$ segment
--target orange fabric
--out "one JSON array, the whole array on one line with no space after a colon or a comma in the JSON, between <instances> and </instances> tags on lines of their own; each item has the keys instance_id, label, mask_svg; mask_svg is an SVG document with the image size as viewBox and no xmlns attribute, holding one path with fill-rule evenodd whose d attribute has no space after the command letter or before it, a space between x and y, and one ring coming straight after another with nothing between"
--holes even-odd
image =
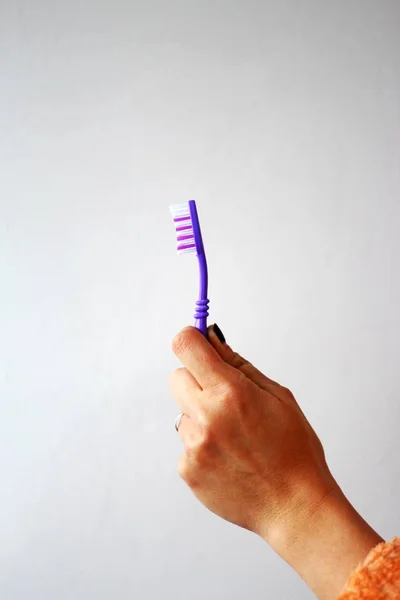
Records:
<instances>
[{"instance_id":1,"label":"orange fabric","mask_svg":"<svg viewBox=\"0 0 400 600\"><path fill-rule=\"evenodd\" d=\"M400 538L395 538L392 542L382 543L372 550L367 557L363 565L358 568L351 576L344 590L338 600L400 600Z\"/></svg>"}]
</instances>

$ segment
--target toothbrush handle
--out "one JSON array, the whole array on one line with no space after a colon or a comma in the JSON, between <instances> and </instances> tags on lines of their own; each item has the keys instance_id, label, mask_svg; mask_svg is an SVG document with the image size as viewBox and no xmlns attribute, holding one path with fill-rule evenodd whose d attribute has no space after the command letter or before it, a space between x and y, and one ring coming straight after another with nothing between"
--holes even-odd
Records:
<instances>
[{"instance_id":1,"label":"toothbrush handle","mask_svg":"<svg viewBox=\"0 0 400 600\"><path fill-rule=\"evenodd\" d=\"M207 326L208 308L209 302L208 298L203 300L198 300L196 303L196 308L194 316L195 320L194 325L197 329L199 329L204 336L207 337Z\"/></svg>"},{"instance_id":2,"label":"toothbrush handle","mask_svg":"<svg viewBox=\"0 0 400 600\"><path fill-rule=\"evenodd\" d=\"M190 200L189 205L194 237L196 245L196 252L198 260L199 272L199 293L194 316L195 321L194 325L207 339L207 328L208 306L209 302L208 297L208 270L207 263L197 211L195 200Z\"/></svg>"}]
</instances>

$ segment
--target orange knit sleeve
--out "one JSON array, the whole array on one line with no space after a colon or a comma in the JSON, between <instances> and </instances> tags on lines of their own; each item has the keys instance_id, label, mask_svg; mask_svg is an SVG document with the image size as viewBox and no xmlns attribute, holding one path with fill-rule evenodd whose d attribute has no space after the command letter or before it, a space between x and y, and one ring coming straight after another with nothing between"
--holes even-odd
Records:
<instances>
[{"instance_id":1,"label":"orange knit sleeve","mask_svg":"<svg viewBox=\"0 0 400 600\"><path fill-rule=\"evenodd\" d=\"M382 543L372 550L367 557L363 565L358 568L351 576L344 590L338 600L400 600L400 538L395 538L392 542Z\"/></svg>"}]
</instances>

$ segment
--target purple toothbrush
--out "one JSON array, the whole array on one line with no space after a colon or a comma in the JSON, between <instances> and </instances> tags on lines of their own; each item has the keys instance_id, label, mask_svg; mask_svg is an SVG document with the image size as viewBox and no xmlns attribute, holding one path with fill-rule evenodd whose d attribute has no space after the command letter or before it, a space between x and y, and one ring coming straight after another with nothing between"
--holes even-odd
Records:
<instances>
[{"instance_id":1,"label":"purple toothbrush","mask_svg":"<svg viewBox=\"0 0 400 600\"><path fill-rule=\"evenodd\" d=\"M172 205L170 208L174 221L177 237L177 253L181 254L195 252L198 258L200 282L199 285L199 296L196 305L196 310L194 315L195 321L194 326L198 329L207 337L207 327L208 307L209 301L207 297L208 289L208 275L207 264L198 216L195 200L190 200L184 204Z\"/></svg>"}]
</instances>

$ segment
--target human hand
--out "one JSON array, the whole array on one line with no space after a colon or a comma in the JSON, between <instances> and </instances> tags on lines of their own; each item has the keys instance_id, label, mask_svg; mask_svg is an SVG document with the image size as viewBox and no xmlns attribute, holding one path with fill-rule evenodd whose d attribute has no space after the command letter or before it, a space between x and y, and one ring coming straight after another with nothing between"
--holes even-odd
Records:
<instances>
[{"instance_id":1,"label":"human hand","mask_svg":"<svg viewBox=\"0 0 400 600\"><path fill-rule=\"evenodd\" d=\"M326 463L322 445L289 390L281 386L264 375L219 339L212 326L209 330L209 343L195 328L186 328L174 339L173 350L186 368L176 370L171 377L171 391L184 415L178 431L186 447L179 466L180 474L201 502L212 511L225 519L259 534L273 542L274 532L283 521L287 522L291 516L314 510L336 486Z\"/></svg>"},{"instance_id":2,"label":"human hand","mask_svg":"<svg viewBox=\"0 0 400 600\"><path fill-rule=\"evenodd\" d=\"M380 539L359 516L344 497L328 468L321 443L289 390L268 378L219 339L214 328L210 326L208 342L195 328L189 327L178 333L173 342L173 350L185 367L172 373L170 384L171 391L183 414L179 428L184 447L178 472L202 503L213 512L225 519L260 535L286 560L293 566L321 598L334 598L353 568ZM340 561L335 552L326 552L327 543L335 543L335 535L339 537L336 548L341 550ZM343 551L342 536L350 535L353 541ZM318 562L323 563L321 576L318 570Z\"/></svg>"}]
</instances>

